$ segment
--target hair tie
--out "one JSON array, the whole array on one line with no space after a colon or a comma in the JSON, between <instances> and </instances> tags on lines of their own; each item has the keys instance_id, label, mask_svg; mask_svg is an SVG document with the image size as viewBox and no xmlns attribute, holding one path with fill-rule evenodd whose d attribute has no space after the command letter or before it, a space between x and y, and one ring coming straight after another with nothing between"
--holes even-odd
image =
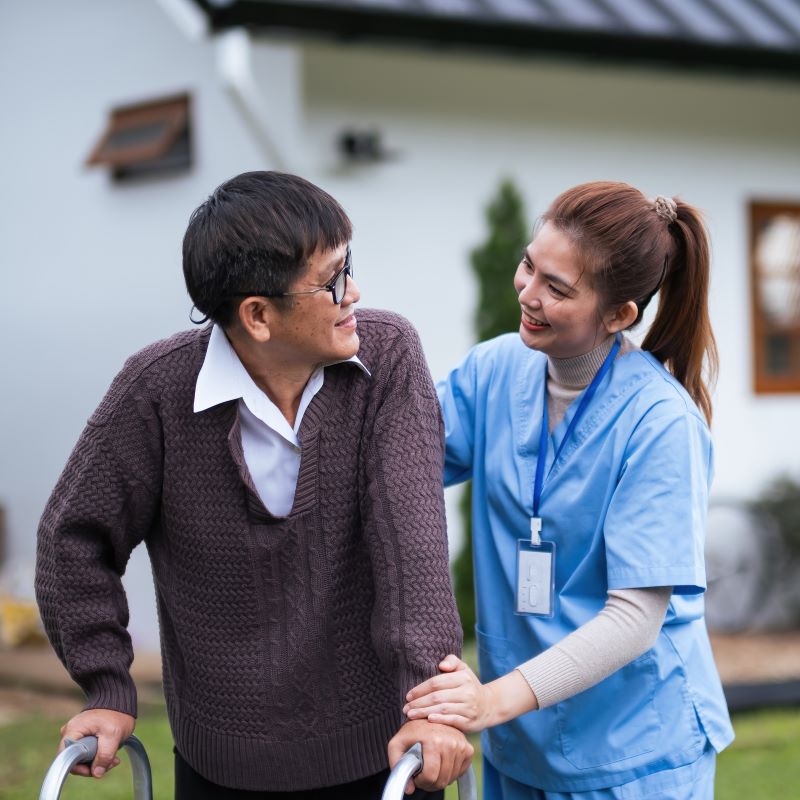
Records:
<instances>
[{"instance_id":1,"label":"hair tie","mask_svg":"<svg viewBox=\"0 0 800 800\"><path fill-rule=\"evenodd\" d=\"M671 197L657 196L652 201L654 210L658 216L662 217L669 225L677 220L677 204Z\"/></svg>"}]
</instances>

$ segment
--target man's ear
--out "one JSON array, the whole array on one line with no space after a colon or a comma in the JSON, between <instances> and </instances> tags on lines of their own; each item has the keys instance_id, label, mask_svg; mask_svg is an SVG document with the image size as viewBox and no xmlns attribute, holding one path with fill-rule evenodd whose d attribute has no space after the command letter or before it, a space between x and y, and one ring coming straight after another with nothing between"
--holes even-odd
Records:
<instances>
[{"instance_id":1,"label":"man's ear","mask_svg":"<svg viewBox=\"0 0 800 800\"><path fill-rule=\"evenodd\" d=\"M638 315L638 307L634 301L629 301L613 309L604 316L604 324L608 332L613 334L627 329L634 323Z\"/></svg>"},{"instance_id":2,"label":"man's ear","mask_svg":"<svg viewBox=\"0 0 800 800\"><path fill-rule=\"evenodd\" d=\"M269 340L271 334L270 327L274 310L267 299L255 296L251 296L244 299L240 304L237 311L237 315L240 326L248 336L259 343L263 343Z\"/></svg>"}]
</instances>

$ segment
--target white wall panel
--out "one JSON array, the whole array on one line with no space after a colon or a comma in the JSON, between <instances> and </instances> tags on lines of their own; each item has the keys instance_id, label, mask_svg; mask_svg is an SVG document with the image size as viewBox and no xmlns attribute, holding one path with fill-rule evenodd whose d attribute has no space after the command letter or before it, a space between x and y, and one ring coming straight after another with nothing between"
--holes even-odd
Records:
<instances>
[{"instance_id":1,"label":"white wall panel","mask_svg":"<svg viewBox=\"0 0 800 800\"><path fill-rule=\"evenodd\" d=\"M354 255L364 306L386 306L407 315L419 328L434 376L442 378L469 348L475 291L468 263L469 250L485 239L483 209L503 176L513 177L526 196L531 222L560 190L579 182L602 178L627 180L651 194L678 194L706 210L714 245L712 315L723 363L716 395L717 495L750 496L779 471L800 471L795 432L800 426L798 396L755 396L751 389L751 348L746 211L749 198L800 199L800 87L797 83L606 67L395 48L381 49L300 41L300 59L286 83L301 80L301 97L281 86L269 42L256 45L256 76L285 107L265 111L306 121L302 158L309 177L337 196L355 221ZM213 43L186 39L158 3L33 0L4 7L0 35L2 191L0 195L0 371L0 501L6 506L13 568L22 576L32 561L37 518L86 418L129 353L186 325L189 306L180 271L180 241L190 212L221 181L241 171L271 166L217 76ZM115 187L104 172L81 167L112 105L188 89L193 93L197 163L190 174ZM343 167L333 146L341 130L378 127L397 159L373 166ZM133 631L141 647L155 645L150 599L133 590ZM132 563L129 586L146 585L146 562L140 552Z\"/></svg>"}]
</instances>

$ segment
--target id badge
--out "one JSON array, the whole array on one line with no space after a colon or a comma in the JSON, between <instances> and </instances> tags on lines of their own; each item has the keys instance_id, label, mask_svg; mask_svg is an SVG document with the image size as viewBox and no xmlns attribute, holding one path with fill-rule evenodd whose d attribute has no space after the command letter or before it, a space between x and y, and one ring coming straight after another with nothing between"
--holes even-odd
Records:
<instances>
[{"instance_id":1,"label":"id badge","mask_svg":"<svg viewBox=\"0 0 800 800\"><path fill-rule=\"evenodd\" d=\"M532 544L530 540L518 540L516 600L515 613L519 615L533 615L549 617L554 616L555 594L555 542L541 541L537 544Z\"/></svg>"}]
</instances>

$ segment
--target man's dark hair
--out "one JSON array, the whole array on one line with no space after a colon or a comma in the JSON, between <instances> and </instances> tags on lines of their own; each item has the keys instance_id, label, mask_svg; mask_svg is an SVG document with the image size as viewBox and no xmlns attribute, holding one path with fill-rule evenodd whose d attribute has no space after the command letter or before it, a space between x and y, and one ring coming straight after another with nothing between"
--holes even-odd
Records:
<instances>
[{"instance_id":1,"label":"man's dark hair","mask_svg":"<svg viewBox=\"0 0 800 800\"><path fill-rule=\"evenodd\" d=\"M353 230L349 218L334 198L313 184L297 176L272 171L255 171L241 174L220 185L208 199L192 213L183 241L183 271L188 292L197 310L223 327L231 323L240 299L236 293L277 294L286 291L307 267L308 260L315 251L333 249L350 240Z\"/></svg>"}]
</instances>

